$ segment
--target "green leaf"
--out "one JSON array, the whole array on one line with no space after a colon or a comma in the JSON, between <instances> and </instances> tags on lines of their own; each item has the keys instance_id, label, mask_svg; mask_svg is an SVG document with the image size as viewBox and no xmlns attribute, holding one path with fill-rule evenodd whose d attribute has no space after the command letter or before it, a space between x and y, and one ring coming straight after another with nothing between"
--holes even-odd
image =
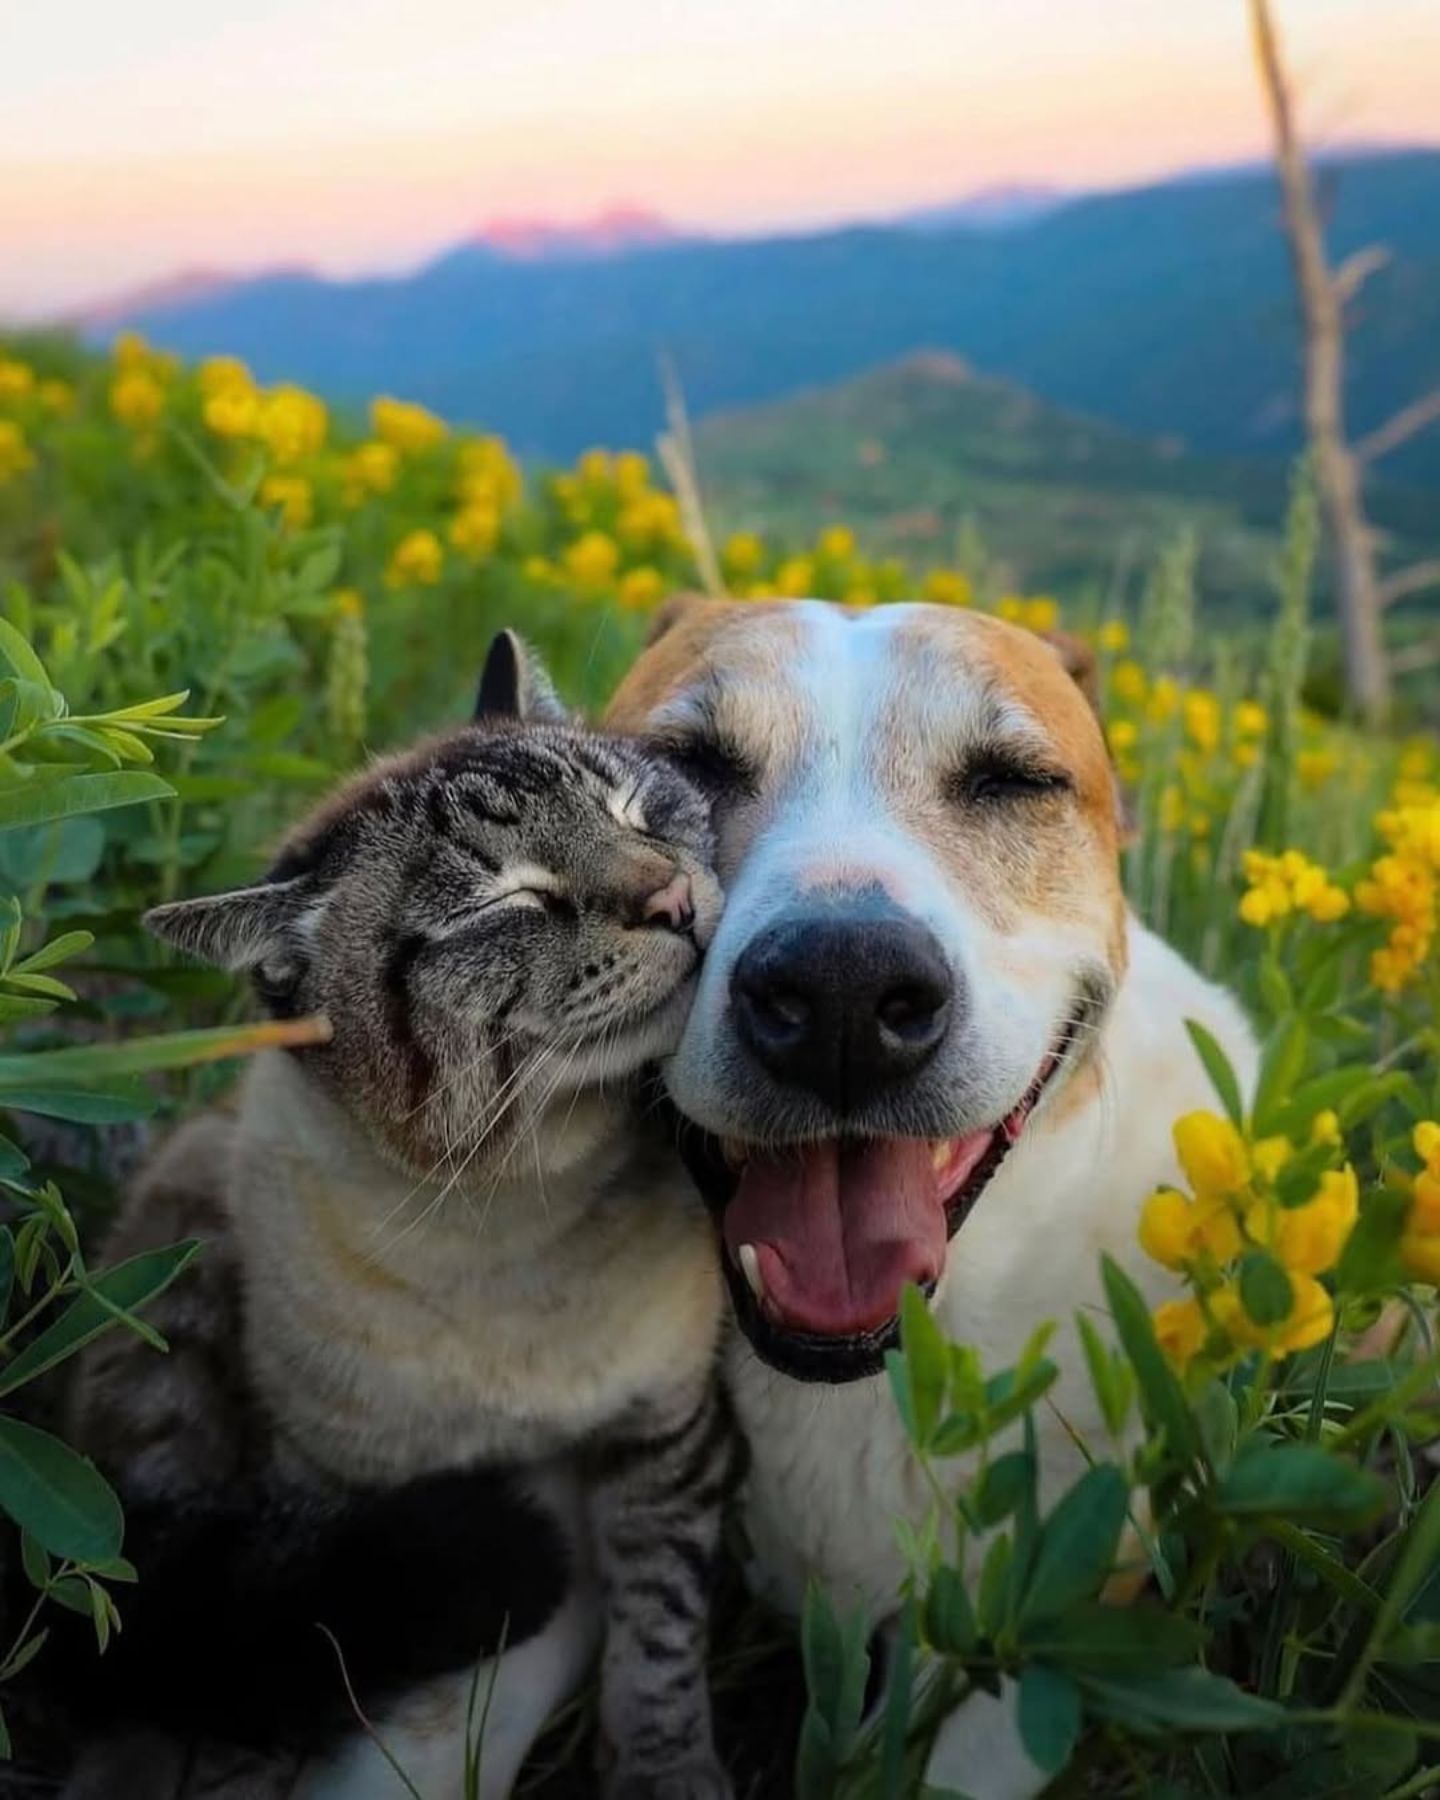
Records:
<instances>
[{"instance_id":1,"label":"green leaf","mask_svg":"<svg viewBox=\"0 0 1440 1800\"><path fill-rule=\"evenodd\" d=\"M16 1249L15 1240L8 1225L0 1227L0 1323L6 1319L16 1271Z\"/></svg>"},{"instance_id":2,"label":"green leaf","mask_svg":"<svg viewBox=\"0 0 1440 1800\"><path fill-rule=\"evenodd\" d=\"M43 1589L49 1581L52 1567L49 1554L27 1531L21 1531L21 1552L22 1566L27 1578L36 1589Z\"/></svg>"},{"instance_id":3,"label":"green leaf","mask_svg":"<svg viewBox=\"0 0 1440 1800\"><path fill-rule=\"evenodd\" d=\"M1008 1592L1013 1549L1009 1534L1002 1532L991 1541L983 1561L977 1595L976 1608L982 1635L993 1637L1002 1626Z\"/></svg>"},{"instance_id":4,"label":"green leaf","mask_svg":"<svg viewBox=\"0 0 1440 1800\"><path fill-rule=\"evenodd\" d=\"M169 797L174 793L168 783L151 773L126 770L72 775L0 791L0 830L9 830Z\"/></svg>"},{"instance_id":5,"label":"green leaf","mask_svg":"<svg viewBox=\"0 0 1440 1800\"><path fill-rule=\"evenodd\" d=\"M127 1122L150 1115L159 1104L159 1096L132 1082L110 1084L39 1081L29 1085L16 1076L10 1083L0 1082L0 1107L83 1124L99 1125ZM18 1064L19 1058L10 1058L5 1061Z\"/></svg>"},{"instance_id":6,"label":"green leaf","mask_svg":"<svg viewBox=\"0 0 1440 1800\"><path fill-rule=\"evenodd\" d=\"M1016 1451L1000 1457L986 1468L977 1486L973 1504L979 1527L989 1529L1013 1513L1034 1486L1036 1473L1032 1459L1023 1451Z\"/></svg>"},{"instance_id":7,"label":"green leaf","mask_svg":"<svg viewBox=\"0 0 1440 1800\"><path fill-rule=\"evenodd\" d=\"M164 1292L202 1247L194 1240L166 1248L145 1252L91 1278L92 1292L81 1294L53 1324L31 1341L0 1374L0 1396L6 1395L72 1355L117 1322L116 1312L136 1312Z\"/></svg>"},{"instance_id":8,"label":"green leaf","mask_svg":"<svg viewBox=\"0 0 1440 1800\"><path fill-rule=\"evenodd\" d=\"M49 689L53 686L42 662L28 640L4 617L0 615L0 656L18 679Z\"/></svg>"},{"instance_id":9,"label":"green leaf","mask_svg":"<svg viewBox=\"0 0 1440 1800\"><path fill-rule=\"evenodd\" d=\"M1083 1690L1092 1710L1117 1723L1142 1732L1173 1731L1220 1732L1275 1729L1285 1721L1285 1710L1271 1701L1244 1692L1229 1679L1195 1667L1130 1674L1086 1675L1081 1678Z\"/></svg>"},{"instance_id":10,"label":"green leaf","mask_svg":"<svg viewBox=\"0 0 1440 1800\"><path fill-rule=\"evenodd\" d=\"M1164 1430L1170 1454L1186 1464L1198 1460L1201 1446L1184 1393L1156 1340L1148 1308L1136 1285L1108 1254L1102 1258L1102 1279L1117 1331L1134 1370L1144 1408L1152 1424Z\"/></svg>"},{"instance_id":11,"label":"green leaf","mask_svg":"<svg viewBox=\"0 0 1440 1800\"><path fill-rule=\"evenodd\" d=\"M52 1555L75 1562L103 1561L120 1554L124 1523L118 1498L93 1465L55 1437L11 1417L0 1415L0 1507Z\"/></svg>"},{"instance_id":12,"label":"green leaf","mask_svg":"<svg viewBox=\"0 0 1440 1800\"><path fill-rule=\"evenodd\" d=\"M948 1346L921 1290L913 1284L907 1284L902 1293L899 1311L902 1349L909 1386L915 1441L921 1449L930 1441L944 1405L950 1362Z\"/></svg>"},{"instance_id":13,"label":"green leaf","mask_svg":"<svg viewBox=\"0 0 1440 1800\"><path fill-rule=\"evenodd\" d=\"M811 1708L823 1722L831 1749L838 1760L843 1761L861 1719L869 1667L867 1645L868 1629L865 1615L857 1610L841 1623L827 1594L814 1583L807 1592L801 1627L801 1648Z\"/></svg>"},{"instance_id":14,"label":"green leaf","mask_svg":"<svg viewBox=\"0 0 1440 1800\"><path fill-rule=\"evenodd\" d=\"M1409 1196L1392 1189L1376 1189L1368 1195L1334 1272L1337 1288L1343 1294L1383 1293L1399 1284L1405 1276L1399 1248L1410 1206Z\"/></svg>"},{"instance_id":15,"label":"green leaf","mask_svg":"<svg viewBox=\"0 0 1440 1800\"><path fill-rule=\"evenodd\" d=\"M1386 1504L1387 1488L1377 1477L1320 1445L1294 1443L1274 1444L1252 1437L1241 1450L1229 1472L1213 1488L1210 1502L1217 1511L1235 1517L1278 1516L1302 1524L1339 1530L1358 1528L1378 1516Z\"/></svg>"},{"instance_id":16,"label":"green leaf","mask_svg":"<svg viewBox=\"0 0 1440 1800\"><path fill-rule=\"evenodd\" d=\"M1289 1277L1277 1260L1266 1251L1253 1251L1246 1255L1241 1264L1239 1274L1240 1296L1246 1312L1254 1323L1261 1326L1278 1325L1288 1317L1294 1306L1294 1297Z\"/></svg>"},{"instance_id":17,"label":"green leaf","mask_svg":"<svg viewBox=\"0 0 1440 1800\"><path fill-rule=\"evenodd\" d=\"M1151 1606L1118 1607L1086 1600L1070 1608L1061 1618L1035 1621L1021 1633L1021 1643L1028 1655L1077 1671L1144 1670L1184 1664L1198 1656L1203 1644L1202 1632L1194 1622Z\"/></svg>"},{"instance_id":18,"label":"green leaf","mask_svg":"<svg viewBox=\"0 0 1440 1800\"><path fill-rule=\"evenodd\" d=\"M1237 1404L1225 1383L1213 1378L1194 1401L1193 1412L1203 1443L1206 1460L1217 1473L1222 1475L1231 1467L1238 1439L1239 1417Z\"/></svg>"},{"instance_id":19,"label":"green leaf","mask_svg":"<svg viewBox=\"0 0 1440 1800\"><path fill-rule=\"evenodd\" d=\"M905 1800L905 1762L909 1738L913 1682L912 1674L917 1637L916 1608L913 1599L906 1599L888 1661L881 1733L880 1770L882 1800Z\"/></svg>"},{"instance_id":20,"label":"green leaf","mask_svg":"<svg viewBox=\"0 0 1440 1800\"><path fill-rule=\"evenodd\" d=\"M34 974L68 960L92 947L95 941L92 933L83 929L63 933L48 941L28 957L13 966L12 974Z\"/></svg>"},{"instance_id":21,"label":"green leaf","mask_svg":"<svg viewBox=\"0 0 1440 1800\"><path fill-rule=\"evenodd\" d=\"M1081 1728L1081 1693L1075 1682L1062 1671L1037 1663L1025 1666L1020 1679L1017 1706L1020 1737L1029 1759L1048 1775L1056 1775L1069 1761Z\"/></svg>"},{"instance_id":22,"label":"green leaf","mask_svg":"<svg viewBox=\"0 0 1440 1800\"><path fill-rule=\"evenodd\" d=\"M978 1626L962 1572L943 1564L934 1573L925 1596L925 1630L930 1643L944 1654L962 1658L972 1653L978 1640Z\"/></svg>"},{"instance_id":23,"label":"green leaf","mask_svg":"<svg viewBox=\"0 0 1440 1800\"><path fill-rule=\"evenodd\" d=\"M1134 1395L1134 1376L1127 1363L1111 1353L1086 1313L1076 1313L1076 1322L1092 1384L1108 1431L1115 1437L1122 1435Z\"/></svg>"},{"instance_id":24,"label":"green leaf","mask_svg":"<svg viewBox=\"0 0 1440 1800\"><path fill-rule=\"evenodd\" d=\"M1060 1616L1075 1602L1093 1597L1111 1571L1127 1512L1129 1489L1123 1473L1114 1464L1101 1464L1086 1471L1059 1501L1042 1526L1038 1549L1019 1611L1020 1621Z\"/></svg>"},{"instance_id":25,"label":"green leaf","mask_svg":"<svg viewBox=\"0 0 1440 1800\"><path fill-rule=\"evenodd\" d=\"M1279 1016L1291 1011L1295 1003L1289 980L1272 954L1268 954L1262 958L1259 970L1259 984L1260 994L1267 1010L1273 1016Z\"/></svg>"},{"instance_id":26,"label":"green leaf","mask_svg":"<svg viewBox=\"0 0 1440 1800\"><path fill-rule=\"evenodd\" d=\"M1253 1112L1254 1135L1261 1137L1271 1134L1281 1112L1291 1104L1304 1071L1308 1049L1309 1035L1304 1019L1292 1014L1281 1020L1268 1040L1263 1053Z\"/></svg>"},{"instance_id":27,"label":"green leaf","mask_svg":"<svg viewBox=\"0 0 1440 1800\"><path fill-rule=\"evenodd\" d=\"M72 1085L185 1068L196 1063L246 1055L283 1040L284 1034L273 1021L250 1025L211 1028L164 1034L122 1042L79 1046L0 1057L0 1104L6 1104L3 1091L12 1083L35 1089L43 1080Z\"/></svg>"},{"instance_id":28,"label":"green leaf","mask_svg":"<svg viewBox=\"0 0 1440 1800\"><path fill-rule=\"evenodd\" d=\"M1199 1021L1185 1020L1185 1027L1215 1091L1232 1123L1241 1131L1244 1126L1244 1106L1238 1079L1226 1054L1216 1038Z\"/></svg>"}]
</instances>

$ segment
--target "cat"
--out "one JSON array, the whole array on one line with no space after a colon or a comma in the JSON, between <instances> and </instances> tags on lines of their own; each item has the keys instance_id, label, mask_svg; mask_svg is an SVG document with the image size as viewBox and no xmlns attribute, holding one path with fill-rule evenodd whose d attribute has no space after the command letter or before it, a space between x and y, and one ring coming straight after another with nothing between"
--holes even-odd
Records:
<instances>
[{"instance_id":1,"label":"cat","mask_svg":"<svg viewBox=\"0 0 1440 1800\"><path fill-rule=\"evenodd\" d=\"M161 938L209 961L247 971L272 1016L325 1015L333 1033L324 1047L262 1053L247 1070L233 1116L206 1115L183 1127L132 1196L112 1245L121 1254L190 1234L209 1240L196 1282L176 1284L151 1316L172 1343L166 1360L120 1331L85 1352L70 1419L76 1439L115 1478L127 1503L127 1552L141 1569L121 1636L88 1685L112 1727L81 1759L68 1792L79 1800L152 1754L151 1791L343 1800L404 1791L372 1737L354 1728L351 1696L425 1800L460 1800L477 1692L485 1715L478 1793L507 1794L531 1741L598 1652L603 1790L617 1800L713 1800L731 1791L713 1748L705 1670L707 1590L735 1448L715 1369L724 1300L711 1230L662 1126L637 1104L638 1072L675 1043L719 908L705 799L678 773L634 744L570 725L532 655L507 632L486 664L478 723L376 763L298 827L259 886L155 908L146 922ZM186 1788L176 1739L186 1733L271 1751L270 1771Z\"/></svg>"}]
</instances>

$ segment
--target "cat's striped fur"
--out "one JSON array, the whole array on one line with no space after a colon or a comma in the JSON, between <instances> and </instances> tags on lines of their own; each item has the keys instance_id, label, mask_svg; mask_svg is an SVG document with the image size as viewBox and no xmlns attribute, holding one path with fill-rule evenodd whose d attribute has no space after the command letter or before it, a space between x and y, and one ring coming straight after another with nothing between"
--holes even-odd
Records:
<instances>
[{"instance_id":1,"label":"cat's striped fur","mask_svg":"<svg viewBox=\"0 0 1440 1800\"><path fill-rule=\"evenodd\" d=\"M154 1317L173 1342L168 1362L120 1334L91 1349L76 1396L74 1427L125 1490L141 1579L119 1649L99 1667L113 1727L180 1729L277 1749L271 1792L349 1800L403 1791L364 1734L313 1754L347 1709L334 1652L309 1625L330 1621L362 1703L426 1800L461 1800L470 1668L505 1643L494 1682L480 1792L506 1793L530 1738L602 1640L600 1705L607 1793L703 1800L729 1792L712 1747L704 1669L707 1588L733 1446L713 1376L722 1294L709 1228L664 1134L636 1105L635 1076L676 1039L698 961L719 912L704 802L680 777L633 746L552 722L548 688L506 638L486 677L513 720L466 729L374 766L296 832L259 888L159 909L154 929L201 956L250 971L272 1012L327 1014L334 1034L326 1048L267 1054L248 1071L234 1121L197 1124L139 1190L119 1230L127 1248L193 1231L214 1240L197 1287L177 1286ZM103 1751L92 1751L73 1792L103 1793ZM248 1766L234 1794L265 1792Z\"/></svg>"}]
</instances>

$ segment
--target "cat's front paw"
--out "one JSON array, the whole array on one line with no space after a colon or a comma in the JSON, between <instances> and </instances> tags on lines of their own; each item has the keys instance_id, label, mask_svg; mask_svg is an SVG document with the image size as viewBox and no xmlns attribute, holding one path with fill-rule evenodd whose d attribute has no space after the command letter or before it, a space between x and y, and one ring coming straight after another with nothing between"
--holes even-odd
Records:
<instances>
[{"instance_id":1,"label":"cat's front paw","mask_svg":"<svg viewBox=\"0 0 1440 1800\"><path fill-rule=\"evenodd\" d=\"M733 1800L733 1787L723 1767L712 1757L700 1757L688 1762L659 1769L646 1769L620 1763L611 1768L602 1785L604 1800Z\"/></svg>"}]
</instances>

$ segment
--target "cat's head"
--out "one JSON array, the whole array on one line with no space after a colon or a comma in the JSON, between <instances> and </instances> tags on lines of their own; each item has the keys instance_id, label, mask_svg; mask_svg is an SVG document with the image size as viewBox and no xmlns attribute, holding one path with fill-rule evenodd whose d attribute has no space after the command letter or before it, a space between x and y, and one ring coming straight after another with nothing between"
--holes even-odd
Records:
<instances>
[{"instance_id":1,"label":"cat's head","mask_svg":"<svg viewBox=\"0 0 1440 1800\"><path fill-rule=\"evenodd\" d=\"M568 724L542 671L512 633L498 638L482 680L475 724L378 762L330 797L288 837L266 879L254 887L156 908L145 920L155 934L207 961L250 972L263 1002L277 1017L324 1013L334 1032L327 1048L303 1053L311 1067L390 1154L418 1171L475 1152L471 1171L484 1173L547 1109L668 1053L678 1039L701 955L718 919L721 892L711 871L708 804L677 771L628 741Z\"/></svg>"}]
</instances>

